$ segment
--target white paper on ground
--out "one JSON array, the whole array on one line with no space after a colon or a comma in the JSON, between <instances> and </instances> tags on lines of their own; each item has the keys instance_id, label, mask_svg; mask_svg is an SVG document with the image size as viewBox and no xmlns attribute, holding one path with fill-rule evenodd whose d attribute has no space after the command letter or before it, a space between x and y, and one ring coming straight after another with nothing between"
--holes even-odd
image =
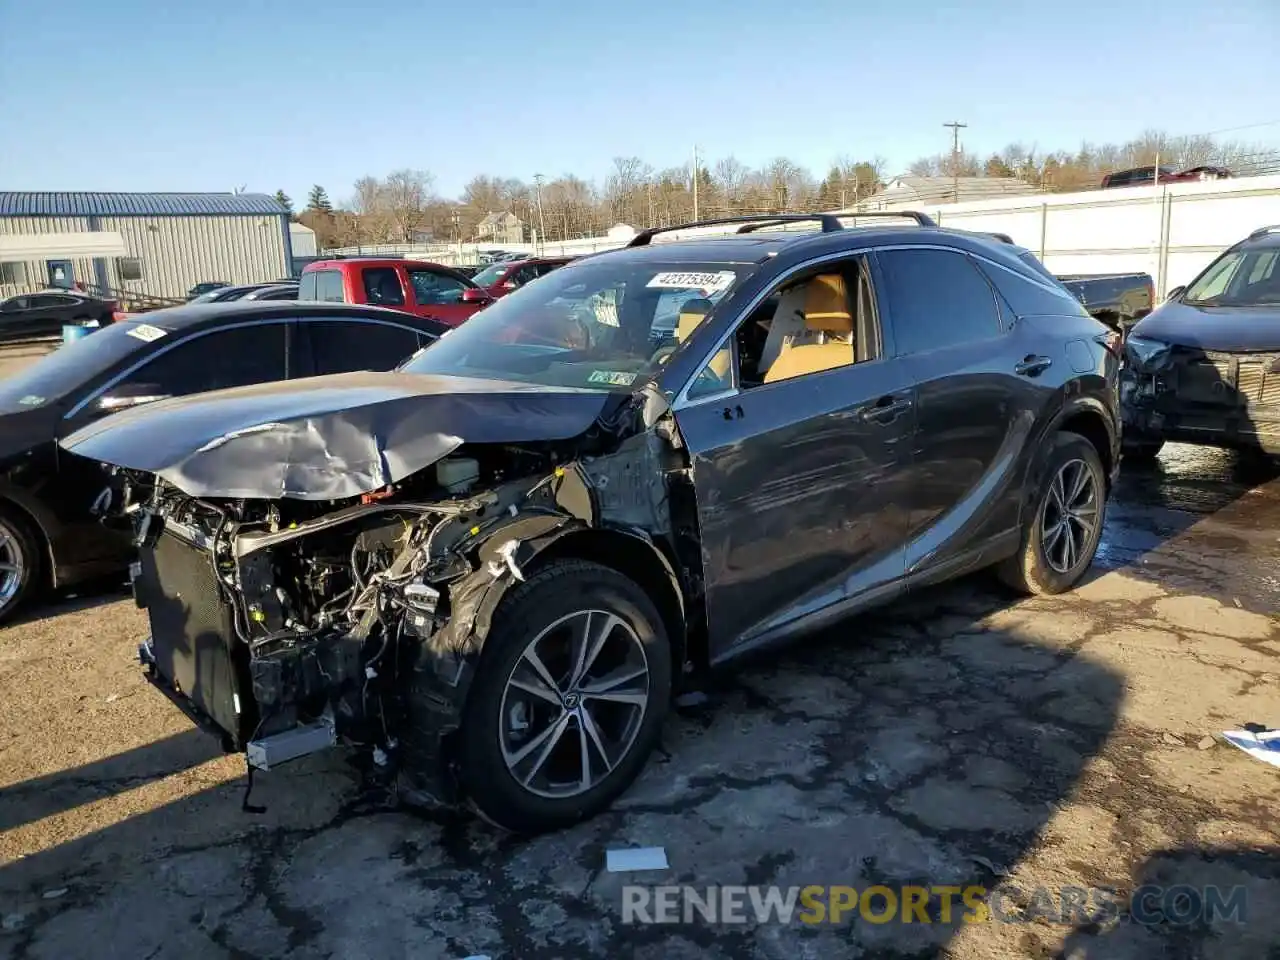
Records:
<instances>
[{"instance_id":1,"label":"white paper on ground","mask_svg":"<svg viewBox=\"0 0 1280 960\"><path fill-rule=\"evenodd\" d=\"M651 847L649 848L627 848L606 851L606 870L611 873L669 869L664 847Z\"/></svg>"},{"instance_id":2,"label":"white paper on ground","mask_svg":"<svg viewBox=\"0 0 1280 960\"><path fill-rule=\"evenodd\" d=\"M1223 735L1226 740L1257 759L1280 768L1280 730L1270 730L1258 734L1248 731L1226 731Z\"/></svg>"}]
</instances>

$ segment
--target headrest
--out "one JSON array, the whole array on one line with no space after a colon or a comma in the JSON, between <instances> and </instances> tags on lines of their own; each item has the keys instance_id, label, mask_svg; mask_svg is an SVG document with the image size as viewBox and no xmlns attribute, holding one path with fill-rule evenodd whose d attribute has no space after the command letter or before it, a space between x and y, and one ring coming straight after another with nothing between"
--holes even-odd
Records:
<instances>
[{"instance_id":1,"label":"headrest","mask_svg":"<svg viewBox=\"0 0 1280 960\"><path fill-rule=\"evenodd\" d=\"M853 317L850 313L846 287L843 274L819 274L808 281L806 289L805 316L806 327L810 330L837 333L854 333Z\"/></svg>"},{"instance_id":2,"label":"headrest","mask_svg":"<svg viewBox=\"0 0 1280 960\"><path fill-rule=\"evenodd\" d=\"M695 298L684 302L680 310L676 332L676 338L678 342L683 342L712 310L714 306L710 300L702 298Z\"/></svg>"}]
</instances>

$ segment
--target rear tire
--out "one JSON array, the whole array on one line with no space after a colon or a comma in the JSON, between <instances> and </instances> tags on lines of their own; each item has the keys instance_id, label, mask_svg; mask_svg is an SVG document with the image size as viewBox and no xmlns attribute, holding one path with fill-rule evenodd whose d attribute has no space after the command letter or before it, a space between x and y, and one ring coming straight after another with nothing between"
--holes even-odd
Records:
<instances>
[{"instance_id":1,"label":"rear tire","mask_svg":"<svg viewBox=\"0 0 1280 960\"><path fill-rule=\"evenodd\" d=\"M11 618L39 589L42 583L43 562L40 539L26 519L13 509L0 503L0 625Z\"/></svg>"},{"instance_id":2,"label":"rear tire","mask_svg":"<svg viewBox=\"0 0 1280 960\"><path fill-rule=\"evenodd\" d=\"M1106 475L1097 449L1081 435L1064 431L1057 435L1029 515L1024 520L1021 543L1018 553L997 567L997 575L1014 590L1031 595L1049 595L1063 593L1077 584L1091 565L1099 543L1105 517Z\"/></svg>"},{"instance_id":3,"label":"rear tire","mask_svg":"<svg viewBox=\"0 0 1280 960\"><path fill-rule=\"evenodd\" d=\"M585 560L556 561L507 594L497 610L463 714L457 742L460 783L472 806L488 821L517 833L538 833L562 828L601 812L637 778L657 742L672 693L671 646L658 611L641 587L612 569Z\"/></svg>"}]
</instances>

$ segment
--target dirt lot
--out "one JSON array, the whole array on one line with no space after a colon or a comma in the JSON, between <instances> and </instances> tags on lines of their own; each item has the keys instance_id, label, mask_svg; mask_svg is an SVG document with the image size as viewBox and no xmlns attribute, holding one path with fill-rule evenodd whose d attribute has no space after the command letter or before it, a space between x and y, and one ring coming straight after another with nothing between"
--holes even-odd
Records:
<instances>
[{"instance_id":1,"label":"dirt lot","mask_svg":"<svg viewBox=\"0 0 1280 960\"><path fill-rule=\"evenodd\" d=\"M937 590L727 674L709 706L671 718L661 754L613 812L561 835L515 842L469 820L364 809L354 802L357 776L337 752L259 777L253 799L269 808L261 817L241 813L244 765L225 756L144 682L132 658L145 621L130 602L112 597L66 601L0 633L0 950L14 958L469 957L877 957L1265 958L1280 958L1280 773L1214 737L1251 721L1280 726L1280 481L1275 468L1252 466L1229 455L1170 448L1159 468L1126 474L1111 512L1097 575L1081 591L1058 599L1013 602L980 577ZM837 924L636 926L622 923L622 883L976 886L1000 890L1006 921L970 924L933 912L934 923L873 923L852 913ZM1145 925L1044 917L1043 887L1055 899L1064 886L1115 886L1125 893L1144 883L1245 888L1244 922ZM603 871L607 847L664 844L671 869L628 877Z\"/></svg>"}]
</instances>

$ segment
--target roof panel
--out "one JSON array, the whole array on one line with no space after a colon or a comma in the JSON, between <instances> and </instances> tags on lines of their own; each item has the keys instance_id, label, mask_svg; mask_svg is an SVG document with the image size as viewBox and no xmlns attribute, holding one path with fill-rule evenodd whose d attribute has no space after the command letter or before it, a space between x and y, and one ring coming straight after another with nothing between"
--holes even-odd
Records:
<instances>
[{"instance_id":1,"label":"roof panel","mask_svg":"<svg viewBox=\"0 0 1280 960\"><path fill-rule=\"evenodd\" d=\"M142 216L283 215L288 212L274 197L263 194L199 193L110 193L88 192L0 192L0 217L35 216Z\"/></svg>"}]
</instances>

